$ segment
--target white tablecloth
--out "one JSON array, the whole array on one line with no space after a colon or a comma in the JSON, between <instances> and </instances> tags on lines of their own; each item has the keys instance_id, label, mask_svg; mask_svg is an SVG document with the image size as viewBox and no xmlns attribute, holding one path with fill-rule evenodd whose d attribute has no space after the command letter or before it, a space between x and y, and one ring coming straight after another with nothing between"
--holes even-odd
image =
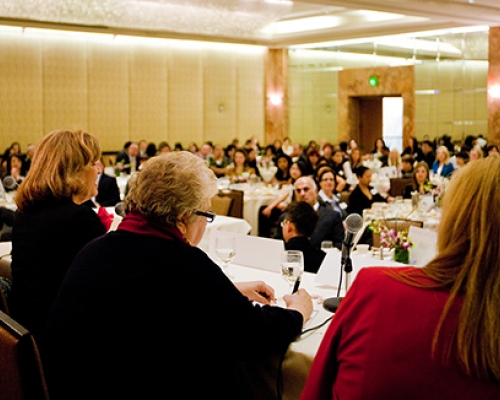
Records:
<instances>
[{"instance_id":1,"label":"white tablecloth","mask_svg":"<svg viewBox=\"0 0 500 400\"><path fill-rule=\"evenodd\" d=\"M204 235L201 241L197 246L207 252L209 247L210 239L210 235L212 231L217 230L221 230L229 232L245 234L249 233L251 228L250 224L244 219L218 215L212 223L207 224L206 230Z\"/></svg>"}]
</instances>

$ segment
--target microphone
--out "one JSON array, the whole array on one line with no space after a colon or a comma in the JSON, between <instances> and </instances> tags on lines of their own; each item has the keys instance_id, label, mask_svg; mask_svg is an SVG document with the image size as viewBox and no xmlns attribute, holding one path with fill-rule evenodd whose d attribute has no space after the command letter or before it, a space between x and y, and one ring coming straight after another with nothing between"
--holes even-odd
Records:
<instances>
[{"instance_id":1,"label":"microphone","mask_svg":"<svg viewBox=\"0 0 500 400\"><path fill-rule=\"evenodd\" d=\"M3 185L6 189L13 190L17 189L19 185L17 181L12 176L8 175L9 176L4 177L3 181Z\"/></svg>"},{"instance_id":2,"label":"microphone","mask_svg":"<svg viewBox=\"0 0 500 400\"><path fill-rule=\"evenodd\" d=\"M356 235L363 228L364 222L362 216L358 214L349 214L345 220L346 228L345 237L342 246L341 266L343 267L343 271L341 269L340 274L344 272L346 273L346 282L347 280L347 274L352 273L352 263L350 257L351 250L353 246ZM335 313L343 298L338 296L330 298L324 300L323 306L326 310ZM338 295L340 292L340 286L339 284Z\"/></svg>"},{"instance_id":3,"label":"microphone","mask_svg":"<svg viewBox=\"0 0 500 400\"><path fill-rule=\"evenodd\" d=\"M124 217L126 214L124 204L122 201L116 204L114 210L117 215L121 217Z\"/></svg>"}]
</instances>

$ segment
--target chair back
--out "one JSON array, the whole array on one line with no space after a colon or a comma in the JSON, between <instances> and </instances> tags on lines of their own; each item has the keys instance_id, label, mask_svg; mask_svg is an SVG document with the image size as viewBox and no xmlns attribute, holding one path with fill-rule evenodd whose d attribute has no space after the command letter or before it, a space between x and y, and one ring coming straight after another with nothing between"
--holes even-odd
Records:
<instances>
[{"instance_id":1,"label":"chair back","mask_svg":"<svg viewBox=\"0 0 500 400\"><path fill-rule=\"evenodd\" d=\"M390 188L389 192L390 196L394 197L399 196L403 196L407 185L411 184L413 180L411 177L409 178L391 178L390 181Z\"/></svg>"},{"instance_id":2,"label":"chair back","mask_svg":"<svg viewBox=\"0 0 500 400\"><path fill-rule=\"evenodd\" d=\"M5 313L0 311L0 357L1 361L0 376L0 400L49 400L49 396L38 348L30 332L11 318Z\"/></svg>"},{"instance_id":3,"label":"chair back","mask_svg":"<svg viewBox=\"0 0 500 400\"><path fill-rule=\"evenodd\" d=\"M213 196L211 200L211 210L217 214L217 215L228 216L230 208L233 202L233 199L229 197L222 195L218 194L214 196Z\"/></svg>"},{"instance_id":4,"label":"chair back","mask_svg":"<svg viewBox=\"0 0 500 400\"><path fill-rule=\"evenodd\" d=\"M10 315L9 309L5 293L3 288L1 284L0 285L0 311L4 312L5 314Z\"/></svg>"},{"instance_id":5,"label":"chair back","mask_svg":"<svg viewBox=\"0 0 500 400\"><path fill-rule=\"evenodd\" d=\"M229 216L237 218L243 218L244 214L243 210L244 208L244 191L242 190L238 190L232 189L227 193L225 193L225 195L231 197L233 200L232 204L229 211Z\"/></svg>"}]
</instances>

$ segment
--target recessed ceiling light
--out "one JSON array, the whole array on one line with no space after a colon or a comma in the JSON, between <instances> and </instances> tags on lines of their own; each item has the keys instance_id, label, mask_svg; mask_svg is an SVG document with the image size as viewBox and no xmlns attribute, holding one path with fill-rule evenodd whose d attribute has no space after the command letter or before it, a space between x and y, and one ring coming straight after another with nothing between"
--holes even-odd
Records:
<instances>
[{"instance_id":1,"label":"recessed ceiling light","mask_svg":"<svg viewBox=\"0 0 500 400\"><path fill-rule=\"evenodd\" d=\"M272 23L263 28L261 31L267 33L281 34L314 30L329 28L339 26L341 23L341 18L330 16L316 16L314 17L310 17L284 21L280 21Z\"/></svg>"}]
</instances>

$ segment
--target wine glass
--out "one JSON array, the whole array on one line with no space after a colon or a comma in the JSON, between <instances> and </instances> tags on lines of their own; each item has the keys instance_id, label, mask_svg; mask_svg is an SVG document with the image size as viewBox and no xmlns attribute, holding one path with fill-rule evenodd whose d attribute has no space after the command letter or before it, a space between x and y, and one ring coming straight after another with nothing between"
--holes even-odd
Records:
<instances>
[{"instance_id":1,"label":"wine glass","mask_svg":"<svg viewBox=\"0 0 500 400\"><path fill-rule=\"evenodd\" d=\"M232 278L228 271L228 267L230 263L234 258L236 254L235 238L232 236L220 236L216 238L216 242L215 251L217 256L223 265L223 270L229 278Z\"/></svg>"},{"instance_id":2,"label":"wine glass","mask_svg":"<svg viewBox=\"0 0 500 400\"><path fill-rule=\"evenodd\" d=\"M282 265L282 276L289 284L292 290L295 283L301 276L304 270L304 260L302 251L294 250L285 250L282 254L281 267Z\"/></svg>"}]
</instances>

